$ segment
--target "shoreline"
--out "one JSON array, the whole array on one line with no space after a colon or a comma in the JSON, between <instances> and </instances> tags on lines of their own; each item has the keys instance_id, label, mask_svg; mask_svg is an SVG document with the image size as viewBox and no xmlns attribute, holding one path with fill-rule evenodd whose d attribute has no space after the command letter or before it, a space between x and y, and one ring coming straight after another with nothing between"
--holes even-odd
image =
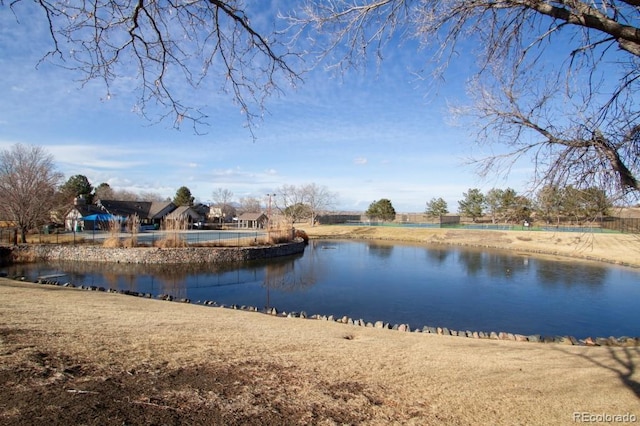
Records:
<instances>
[{"instance_id":1,"label":"shoreline","mask_svg":"<svg viewBox=\"0 0 640 426\"><path fill-rule=\"evenodd\" d=\"M320 225L304 229L310 239L340 239L373 240L402 243L439 246L446 245L526 253L531 255L552 256L605 263L632 268L640 268L640 235L631 234L564 232L534 231L509 231L390 227L373 226L369 227L334 225Z\"/></svg>"}]
</instances>

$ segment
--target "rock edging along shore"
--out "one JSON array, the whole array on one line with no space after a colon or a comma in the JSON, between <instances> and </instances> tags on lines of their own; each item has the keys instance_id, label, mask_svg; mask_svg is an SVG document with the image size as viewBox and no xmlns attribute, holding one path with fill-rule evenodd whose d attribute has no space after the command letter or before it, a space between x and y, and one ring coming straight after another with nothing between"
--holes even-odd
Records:
<instances>
[{"instance_id":1,"label":"rock edging along shore","mask_svg":"<svg viewBox=\"0 0 640 426\"><path fill-rule=\"evenodd\" d=\"M292 255L303 253L305 248L305 242L301 239L293 242L269 246L243 247L230 248L216 247L155 248L151 247L119 248L107 248L98 246L82 245L21 245L10 248L9 253L3 253L4 260L11 263L60 260L65 261L106 262L144 264L212 263L227 263L240 262Z\"/></svg>"},{"instance_id":2,"label":"rock edging along shore","mask_svg":"<svg viewBox=\"0 0 640 426\"><path fill-rule=\"evenodd\" d=\"M491 332L449 329L445 327L437 327L427 326L413 329L407 324L392 324L381 321L371 322L366 322L362 319L352 319L347 316L337 317L316 314L309 316L304 312L281 312L273 307L261 309L252 306L226 305L209 300L193 302L194 303L207 306L254 312L260 312L268 315L286 318L299 318L328 321L358 327L362 327L428 334L463 337L474 339L481 339L541 343L550 343L585 346L613 346L636 347L640 346L640 337L588 337L584 339L577 339L572 336L544 336L539 334L525 335L506 332ZM137 297L154 298L152 294L126 290L118 290L95 286L75 285L71 283L60 283L54 280L38 279L35 284L54 285L92 291L115 293ZM168 294L161 294L156 296L157 299L182 303L192 303L189 298L177 298ZM344 338L349 340L356 337L350 334L345 334Z\"/></svg>"}]
</instances>

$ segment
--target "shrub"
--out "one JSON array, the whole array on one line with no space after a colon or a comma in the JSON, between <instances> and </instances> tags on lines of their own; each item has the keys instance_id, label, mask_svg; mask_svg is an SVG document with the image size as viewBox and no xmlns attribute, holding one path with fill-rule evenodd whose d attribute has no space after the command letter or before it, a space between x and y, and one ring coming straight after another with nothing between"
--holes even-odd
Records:
<instances>
[{"instance_id":1,"label":"shrub","mask_svg":"<svg viewBox=\"0 0 640 426\"><path fill-rule=\"evenodd\" d=\"M154 242L154 247L161 248L182 248L188 246L185 240L180 237L179 235L175 234L168 234L163 238Z\"/></svg>"},{"instance_id":2,"label":"shrub","mask_svg":"<svg viewBox=\"0 0 640 426\"><path fill-rule=\"evenodd\" d=\"M121 241L119 237L112 236L106 239L105 239L103 243L103 247L108 248L118 248L123 246Z\"/></svg>"},{"instance_id":3,"label":"shrub","mask_svg":"<svg viewBox=\"0 0 640 426\"><path fill-rule=\"evenodd\" d=\"M295 232L295 237L298 238L302 238L305 243L308 243L309 239L309 238L305 231L296 229Z\"/></svg>"}]
</instances>

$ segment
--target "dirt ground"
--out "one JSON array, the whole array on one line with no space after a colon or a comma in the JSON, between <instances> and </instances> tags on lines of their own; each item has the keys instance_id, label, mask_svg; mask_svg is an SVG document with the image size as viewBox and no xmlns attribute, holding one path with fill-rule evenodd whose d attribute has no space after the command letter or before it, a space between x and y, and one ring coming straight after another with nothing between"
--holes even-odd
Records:
<instances>
[{"instance_id":1,"label":"dirt ground","mask_svg":"<svg viewBox=\"0 0 640 426\"><path fill-rule=\"evenodd\" d=\"M365 424L543 425L588 423L620 423L640 418L640 348L636 347L593 347L486 340L359 327L317 320L273 317L264 314L26 283L0 279L0 425L133 425L222 424L226 425ZM546 253L637 264L639 255L617 258L608 252L636 253L640 244L632 238L594 238L588 256L584 241L556 234L545 239L555 250ZM522 233L480 234L478 242L500 241L508 248L539 251L534 240L522 241ZM423 238L456 240L457 236L437 233ZM319 228L308 232L317 236L330 231Z\"/></svg>"}]
</instances>

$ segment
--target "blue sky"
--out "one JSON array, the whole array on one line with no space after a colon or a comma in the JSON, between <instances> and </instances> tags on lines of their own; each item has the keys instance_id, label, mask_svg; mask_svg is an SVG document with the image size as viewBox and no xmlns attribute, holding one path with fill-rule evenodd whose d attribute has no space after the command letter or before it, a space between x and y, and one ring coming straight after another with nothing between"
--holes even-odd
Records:
<instances>
[{"instance_id":1,"label":"blue sky","mask_svg":"<svg viewBox=\"0 0 640 426\"><path fill-rule=\"evenodd\" d=\"M255 140L245 126L245 118L228 97L218 94L218 87L189 94L206 100L210 126L205 135L194 135L189 124L176 131L169 122L150 123L133 111L135 82L119 85L111 98L105 100L106 90L98 81L83 86L77 81L78 75L45 62L35 67L50 46L43 20L34 19L18 25L6 8L0 18L0 150L17 143L41 145L54 156L56 167L67 177L78 174L86 175L94 186L104 181L114 188L137 192L151 192L172 198L180 186L187 186L199 201L210 202L214 191L220 187L232 191L235 199L251 196L263 199L283 185L319 184L338 194L334 208L341 210L365 210L372 201L389 198L398 212L422 212L428 200L440 196L448 202L450 211L455 212L462 193L475 186L485 190L495 187L522 189L527 168L513 170L509 180L480 180L472 166L465 164L469 156L482 154L475 145L472 131L449 125L447 103L464 100L465 64L458 63L434 92L426 82L417 80L411 72L412 67L421 67L424 60L410 44L394 46L379 69L371 68L338 76L320 68L305 76L304 84L267 100L265 117L254 130Z\"/></svg>"}]
</instances>

